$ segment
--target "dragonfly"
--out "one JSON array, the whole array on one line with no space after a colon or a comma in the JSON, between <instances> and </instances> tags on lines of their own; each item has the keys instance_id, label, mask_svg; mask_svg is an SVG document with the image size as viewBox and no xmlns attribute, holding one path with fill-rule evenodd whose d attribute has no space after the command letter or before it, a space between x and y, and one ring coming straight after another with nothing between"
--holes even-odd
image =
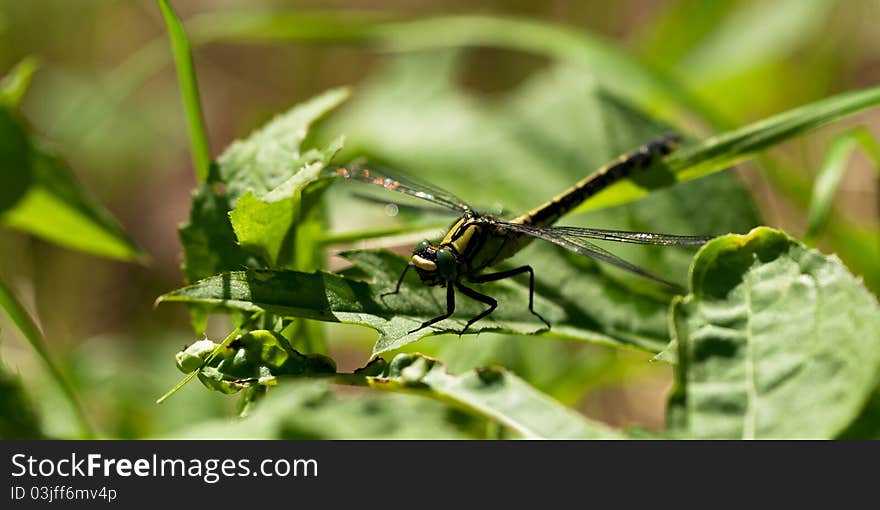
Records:
<instances>
[{"instance_id":1,"label":"dragonfly","mask_svg":"<svg viewBox=\"0 0 880 510\"><path fill-rule=\"evenodd\" d=\"M410 334L452 317L456 302L455 291L486 305L486 309L469 320L459 334L464 334L473 324L494 312L498 305L497 300L470 287L467 283L479 284L497 281L529 273L529 311L550 329L550 323L534 310L534 290L535 272L530 265L491 272L486 272L517 253L536 238L623 269L678 290L679 286L624 260L591 242L595 240L666 246L700 246L713 237L559 226L552 226L556 221L589 198L614 183L650 167L660 158L670 153L680 145L682 139L676 134L666 134L622 155L589 175L550 200L523 214L506 220L492 214L478 211L448 191L398 175L393 172L358 161L331 170L339 177L382 187L387 190L415 197L457 214L458 218L439 242L425 240L417 244L393 291L382 294L382 298L399 293L407 272L414 269L424 285L446 287L446 312L422 323Z\"/></svg>"}]
</instances>

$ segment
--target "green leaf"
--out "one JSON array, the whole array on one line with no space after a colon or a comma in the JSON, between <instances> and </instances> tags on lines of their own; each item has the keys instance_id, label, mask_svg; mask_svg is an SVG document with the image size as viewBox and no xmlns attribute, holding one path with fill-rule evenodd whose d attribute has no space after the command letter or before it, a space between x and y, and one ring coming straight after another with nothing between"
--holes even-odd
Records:
<instances>
[{"instance_id":1,"label":"green leaf","mask_svg":"<svg viewBox=\"0 0 880 510\"><path fill-rule=\"evenodd\" d=\"M257 410L247 417L233 422L225 420L198 425L175 437L201 438L244 439L463 439L474 436L461 430L462 417L445 406L432 401L407 395L392 394L345 396L335 396L326 382L291 380L270 391Z\"/></svg>"},{"instance_id":2,"label":"green leaf","mask_svg":"<svg viewBox=\"0 0 880 510\"><path fill-rule=\"evenodd\" d=\"M295 230L306 226L309 213L321 195L317 181L321 171L342 145L340 139L321 152L319 160L308 164L289 179L273 190L259 198L252 192L245 193L238 201L234 210L229 213L232 226L241 247L260 257L266 267L272 268L313 269L317 267L296 267L295 262ZM305 205L302 199L304 193L310 184L310 199ZM316 230L322 231L323 221Z\"/></svg>"},{"instance_id":3,"label":"green leaf","mask_svg":"<svg viewBox=\"0 0 880 510\"><path fill-rule=\"evenodd\" d=\"M264 330L253 330L236 337L234 341L227 345L217 344L209 340L198 341L176 354L177 367L186 374L198 370L200 379L206 387L224 393L234 393L253 385L271 386L277 384L276 378L282 376L305 376L335 374L335 364L332 359L318 354L304 355L292 348L285 337L275 332Z\"/></svg>"},{"instance_id":4,"label":"green leaf","mask_svg":"<svg viewBox=\"0 0 880 510\"><path fill-rule=\"evenodd\" d=\"M345 89L336 89L294 107L242 141L233 143L218 160L216 172L218 183L203 184L194 196L189 223L179 229L184 253L184 268L188 283L229 270L263 266L248 248L271 262L282 255L283 241L288 235L294 219L267 218L273 214L283 214L285 206L293 211L297 203L282 200L296 195L314 179L314 171L322 166L314 164L327 160L338 149L338 145L332 145L325 151L311 150L301 153L301 145L311 124L344 99L348 93ZM229 214L239 197L250 192L250 197L245 199L246 212L233 214L232 218L238 226L244 247L238 245ZM264 197L267 202L283 202L279 205L266 206L260 211L255 211L257 197ZM272 221L281 221L289 227L284 230L274 231ZM271 240L263 234L274 236Z\"/></svg>"},{"instance_id":5,"label":"green leaf","mask_svg":"<svg viewBox=\"0 0 880 510\"><path fill-rule=\"evenodd\" d=\"M411 392L451 404L473 414L479 415L511 428L525 438L540 439L605 439L622 438L623 434L604 425L589 420L535 389L513 374L499 367L484 367L456 375L451 375L440 361L417 354L399 354L390 362L387 375L368 378L370 386L378 389Z\"/></svg>"},{"instance_id":6,"label":"green leaf","mask_svg":"<svg viewBox=\"0 0 880 510\"><path fill-rule=\"evenodd\" d=\"M458 341L435 340L419 342L418 351L443 360L452 374L490 365L499 365L512 372L538 390L570 407L577 407L589 393L607 385L636 383L669 370L665 364L645 363L651 358L640 352L606 348L597 348L591 345L573 345L569 340L549 338L536 342L534 338L514 335L484 333L476 337L463 337Z\"/></svg>"},{"instance_id":7,"label":"green leaf","mask_svg":"<svg viewBox=\"0 0 880 510\"><path fill-rule=\"evenodd\" d=\"M26 132L12 110L0 107L0 163L3 169L0 179L0 213L4 212L13 207L21 200L31 186L33 179L30 163L31 151Z\"/></svg>"},{"instance_id":8,"label":"green leaf","mask_svg":"<svg viewBox=\"0 0 880 510\"><path fill-rule=\"evenodd\" d=\"M280 190L274 192L278 199L286 193L283 185L299 169L317 161L324 161L327 156L321 150L303 150L303 142L308 134L310 126L348 98L350 92L346 87L330 90L297 105L285 113L278 116L260 129L250 134L246 140L237 141L228 147L218 159L218 179L226 184L226 193L233 202L249 190L259 197L281 186ZM295 178L288 184L297 189L304 184ZM339 143L330 145L327 150L336 152Z\"/></svg>"},{"instance_id":9,"label":"green leaf","mask_svg":"<svg viewBox=\"0 0 880 510\"><path fill-rule=\"evenodd\" d=\"M6 313L35 351L46 366L51 377L59 387L78 421L83 435L91 438L94 434L76 393L59 367L52 359L46 347L45 338L34 320L18 300L12 290L0 279L0 308ZM7 384L14 384L8 380Z\"/></svg>"},{"instance_id":10,"label":"green leaf","mask_svg":"<svg viewBox=\"0 0 880 510\"><path fill-rule=\"evenodd\" d=\"M184 107L189 134L193 161L200 182L204 182L208 179L211 163L211 153L208 142L201 106L198 87L192 54L187 36L183 25L170 5L167 0L157 0L168 30Z\"/></svg>"},{"instance_id":11,"label":"green leaf","mask_svg":"<svg viewBox=\"0 0 880 510\"><path fill-rule=\"evenodd\" d=\"M62 160L51 152L42 141L30 135L14 108L15 98L0 105L0 224L33 234L60 245L101 256L130 261L144 256L111 216L82 190ZM17 74L7 78L8 85L7 92L18 98L27 81L28 65L23 63L18 69Z\"/></svg>"},{"instance_id":12,"label":"green leaf","mask_svg":"<svg viewBox=\"0 0 880 510\"><path fill-rule=\"evenodd\" d=\"M258 262L247 252L237 244L235 235L229 221L228 213L231 208L230 201L226 194L209 184L202 184L193 195L189 223L181 227L179 232L184 254L184 273L189 283L215 274L229 268L257 266Z\"/></svg>"},{"instance_id":13,"label":"green leaf","mask_svg":"<svg viewBox=\"0 0 880 510\"><path fill-rule=\"evenodd\" d=\"M761 227L744 236L728 235L709 242L697 255L692 268L692 294L675 302L672 310L679 364L676 385L670 397L669 423L671 431L679 436L698 438L832 438L842 431L859 415L877 384L880 371L880 310L876 298L835 258L808 249L783 233Z\"/></svg>"},{"instance_id":14,"label":"green leaf","mask_svg":"<svg viewBox=\"0 0 880 510\"><path fill-rule=\"evenodd\" d=\"M403 258L386 252L349 252L344 254L375 280L372 284L322 272L310 273L260 270L232 272L206 279L160 297L158 302L180 302L253 312L264 311L280 315L365 325L381 333L374 349L374 355L396 349L425 336L462 330L467 319L481 312L485 305L460 297L457 303L456 316L432 327L409 333L427 320L445 312L444 289L426 287L413 274L404 281L400 294L382 299L380 295L392 289L406 262ZM583 274L595 270L595 262L580 260L571 265L563 261L570 255L551 248L544 257L555 257L557 264L570 267L571 292L580 296L577 300L559 295L555 287L541 287L535 297L535 307L553 326L547 335L617 346L626 346L657 352L667 343L665 331L658 336L651 335L666 325L666 301L629 293L604 277L583 278ZM500 331L531 334L544 330L544 324L527 311L528 286L525 280L500 282L485 287L502 304L496 312L472 326L471 331ZM594 309L592 300L601 296L615 306Z\"/></svg>"}]
</instances>

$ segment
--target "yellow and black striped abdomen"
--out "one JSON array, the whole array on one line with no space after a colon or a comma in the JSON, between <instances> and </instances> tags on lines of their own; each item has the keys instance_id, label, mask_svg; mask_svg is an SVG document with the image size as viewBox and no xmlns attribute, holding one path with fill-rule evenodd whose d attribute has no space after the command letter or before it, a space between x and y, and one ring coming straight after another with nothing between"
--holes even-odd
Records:
<instances>
[{"instance_id":1,"label":"yellow and black striped abdomen","mask_svg":"<svg viewBox=\"0 0 880 510\"><path fill-rule=\"evenodd\" d=\"M629 176L635 171L649 167L660 157L670 153L679 145L681 140L677 135L669 134L649 142L636 149L625 154L591 174L551 200L527 213L512 220L512 222L539 225L549 225L579 205L585 200L615 182Z\"/></svg>"}]
</instances>

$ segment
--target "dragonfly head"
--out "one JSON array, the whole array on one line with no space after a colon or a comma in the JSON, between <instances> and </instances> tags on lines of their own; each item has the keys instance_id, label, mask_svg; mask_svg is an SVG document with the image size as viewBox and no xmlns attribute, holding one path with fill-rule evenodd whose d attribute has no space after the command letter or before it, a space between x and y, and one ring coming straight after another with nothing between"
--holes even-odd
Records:
<instances>
[{"instance_id":1,"label":"dragonfly head","mask_svg":"<svg viewBox=\"0 0 880 510\"><path fill-rule=\"evenodd\" d=\"M458 261L454 252L449 248L433 244L428 241L422 241L415 248L410 261L419 275L423 283L430 285L437 285L454 279L457 271Z\"/></svg>"}]
</instances>

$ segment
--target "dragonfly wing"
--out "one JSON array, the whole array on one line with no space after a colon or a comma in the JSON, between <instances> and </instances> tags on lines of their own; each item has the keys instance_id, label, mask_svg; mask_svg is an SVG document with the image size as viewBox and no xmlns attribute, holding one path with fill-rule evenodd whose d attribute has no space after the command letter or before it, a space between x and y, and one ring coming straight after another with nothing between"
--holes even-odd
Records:
<instances>
[{"instance_id":1,"label":"dragonfly wing","mask_svg":"<svg viewBox=\"0 0 880 510\"><path fill-rule=\"evenodd\" d=\"M460 213L468 212L472 209L461 199L448 192L432 186L414 181L387 169L365 164L361 162L356 162L330 170L335 174L346 179L355 180L382 187L388 190L409 195Z\"/></svg>"},{"instance_id":2,"label":"dragonfly wing","mask_svg":"<svg viewBox=\"0 0 880 510\"><path fill-rule=\"evenodd\" d=\"M417 205L400 202L388 199L384 199L365 193L351 193L356 198L362 201L387 206L392 205L402 210L410 211L420 213L446 215L460 212L457 210L452 210L446 207L433 206L429 205Z\"/></svg>"},{"instance_id":3,"label":"dragonfly wing","mask_svg":"<svg viewBox=\"0 0 880 510\"><path fill-rule=\"evenodd\" d=\"M549 230L558 236L569 239L593 239L627 243L668 246L700 246L714 238L710 236L698 236L655 233L624 231L575 227L542 227L543 230Z\"/></svg>"},{"instance_id":4,"label":"dragonfly wing","mask_svg":"<svg viewBox=\"0 0 880 510\"><path fill-rule=\"evenodd\" d=\"M497 226L550 242L578 254L585 255L610 264L681 291L681 287L617 256L587 240L584 236L576 236L568 232L569 227L545 227L514 223L500 222Z\"/></svg>"}]
</instances>

